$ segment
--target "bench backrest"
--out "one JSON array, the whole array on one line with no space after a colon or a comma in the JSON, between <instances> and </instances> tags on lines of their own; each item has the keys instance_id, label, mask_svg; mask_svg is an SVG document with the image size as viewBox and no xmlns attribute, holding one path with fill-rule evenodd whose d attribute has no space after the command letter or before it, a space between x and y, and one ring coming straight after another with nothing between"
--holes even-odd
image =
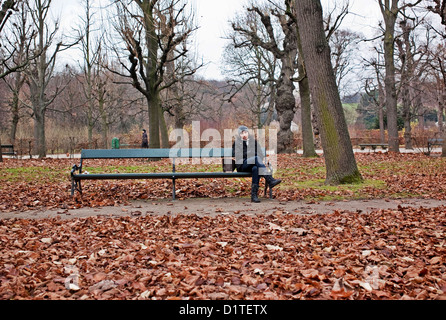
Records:
<instances>
[{"instance_id":1,"label":"bench backrest","mask_svg":"<svg viewBox=\"0 0 446 320\"><path fill-rule=\"evenodd\" d=\"M14 146L10 144L6 145L1 145L1 150L0 152L4 155L15 155L14 148Z\"/></svg>"},{"instance_id":2,"label":"bench backrest","mask_svg":"<svg viewBox=\"0 0 446 320\"><path fill-rule=\"evenodd\" d=\"M162 148L160 149L83 149L81 152L81 159L103 159L126 158L217 158L232 157L232 148L176 148L174 149Z\"/></svg>"}]
</instances>

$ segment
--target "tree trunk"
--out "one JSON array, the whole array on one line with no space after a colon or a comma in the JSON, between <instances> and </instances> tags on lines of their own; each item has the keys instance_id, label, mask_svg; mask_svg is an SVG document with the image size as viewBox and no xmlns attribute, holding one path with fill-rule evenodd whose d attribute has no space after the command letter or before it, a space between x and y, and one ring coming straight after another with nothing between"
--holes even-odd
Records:
<instances>
[{"instance_id":1,"label":"tree trunk","mask_svg":"<svg viewBox=\"0 0 446 320\"><path fill-rule=\"evenodd\" d=\"M46 148L45 127L45 111L40 110L36 110L35 112L34 119L34 133L35 131L34 137L36 145L36 152L39 158L43 158L46 157Z\"/></svg>"},{"instance_id":2,"label":"tree trunk","mask_svg":"<svg viewBox=\"0 0 446 320\"><path fill-rule=\"evenodd\" d=\"M317 157L317 153L316 153L313 135L313 129L311 115L311 107L310 90L307 75L299 83L299 88L301 100L301 123L302 129L303 151L303 157Z\"/></svg>"},{"instance_id":3,"label":"tree trunk","mask_svg":"<svg viewBox=\"0 0 446 320\"><path fill-rule=\"evenodd\" d=\"M441 157L446 157L446 143L444 142L446 138L446 135L444 131L441 135L441 136L443 139L442 150Z\"/></svg>"},{"instance_id":4,"label":"tree trunk","mask_svg":"<svg viewBox=\"0 0 446 320\"><path fill-rule=\"evenodd\" d=\"M153 94L149 97L147 97L148 104L149 122L149 148L160 148L160 132L159 117L160 111L159 113L160 105L159 107L160 101L158 94Z\"/></svg>"},{"instance_id":5,"label":"tree trunk","mask_svg":"<svg viewBox=\"0 0 446 320\"><path fill-rule=\"evenodd\" d=\"M298 50L297 47L298 38L296 28L281 20L282 28L285 34L285 38L283 42L283 53L280 58L282 66L281 67L281 73L277 85L276 107L279 123L278 141L277 152L280 153L294 153L294 135L291 129L291 123L294 117L296 105L296 101L293 93L295 88L294 83L292 79L295 72L295 62Z\"/></svg>"},{"instance_id":6,"label":"tree trunk","mask_svg":"<svg viewBox=\"0 0 446 320\"><path fill-rule=\"evenodd\" d=\"M164 111L162 109L160 104L159 109L159 121L160 131L161 147L164 148L169 148L169 142L168 131L164 115Z\"/></svg>"},{"instance_id":7,"label":"tree trunk","mask_svg":"<svg viewBox=\"0 0 446 320\"><path fill-rule=\"evenodd\" d=\"M109 125L108 120L107 113L104 106L105 105L105 101L103 97L102 92L99 92L100 97L98 101L98 105L101 117L101 124L102 142L103 148L107 149L109 147L109 143L108 139L109 135Z\"/></svg>"},{"instance_id":8,"label":"tree trunk","mask_svg":"<svg viewBox=\"0 0 446 320\"><path fill-rule=\"evenodd\" d=\"M380 141L381 143L385 143L385 132L384 115L385 95L385 94L380 81L378 80L379 81L379 85L378 108L378 115L380 134Z\"/></svg>"},{"instance_id":9,"label":"tree trunk","mask_svg":"<svg viewBox=\"0 0 446 320\"><path fill-rule=\"evenodd\" d=\"M294 86L291 80L281 82L279 79L279 84L277 88L276 107L278 115L279 121L278 143L277 150L278 153L293 153L293 133L291 130L291 123L294 117L295 98L292 92L294 91ZM286 75L282 76L286 78Z\"/></svg>"},{"instance_id":10,"label":"tree trunk","mask_svg":"<svg viewBox=\"0 0 446 320\"><path fill-rule=\"evenodd\" d=\"M384 55L386 75L385 76L385 91L387 116L387 120L389 151L394 152L399 152L399 140L397 124L397 94L395 76L394 50L395 46L394 41L395 24L398 12L398 0L392 0L392 7L389 7L388 1L386 1L386 5L380 5L385 24L384 39Z\"/></svg>"},{"instance_id":11,"label":"tree trunk","mask_svg":"<svg viewBox=\"0 0 446 320\"><path fill-rule=\"evenodd\" d=\"M301 78L298 84L299 86L299 93L301 101L301 126L303 149L303 157L317 157L317 153L316 153L313 135L312 121L311 114L311 104L310 89L307 75L305 69L305 64L303 60L303 56L301 43L299 31L297 29L297 45L299 54L298 67L299 75Z\"/></svg>"},{"instance_id":12,"label":"tree trunk","mask_svg":"<svg viewBox=\"0 0 446 320\"><path fill-rule=\"evenodd\" d=\"M331 63L330 49L326 39L323 24L322 8L320 0L296 0L297 20L301 38L303 54L316 114L319 126L326 167L326 184L335 185L339 184L361 182L362 178L357 166L340 98L336 84L336 80Z\"/></svg>"},{"instance_id":13,"label":"tree trunk","mask_svg":"<svg viewBox=\"0 0 446 320\"><path fill-rule=\"evenodd\" d=\"M387 122L389 145L389 151L395 152L399 152L399 140L397 124L397 98L395 82L395 70L393 54L393 35L391 40L385 40L385 47L386 73L385 80L386 102L387 118Z\"/></svg>"},{"instance_id":14,"label":"tree trunk","mask_svg":"<svg viewBox=\"0 0 446 320\"><path fill-rule=\"evenodd\" d=\"M408 149L413 149L412 143L411 128L411 107L410 94L409 90L406 86L402 91L402 100L403 110L404 132L405 148Z\"/></svg>"},{"instance_id":15,"label":"tree trunk","mask_svg":"<svg viewBox=\"0 0 446 320\"><path fill-rule=\"evenodd\" d=\"M20 119L19 110L19 91L14 90L13 93L12 104L11 108L12 118L10 134L10 140L11 144L14 144L16 137L18 124ZM17 75L18 79L22 76Z\"/></svg>"},{"instance_id":16,"label":"tree trunk","mask_svg":"<svg viewBox=\"0 0 446 320\"><path fill-rule=\"evenodd\" d=\"M89 107L88 106L87 113L87 131L88 145L90 149L93 148L93 133L94 121L92 111L93 110Z\"/></svg>"},{"instance_id":17,"label":"tree trunk","mask_svg":"<svg viewBox=\"0 0 446 320\"><path fill-rule=\"evenodd\" d=\"M53 46L54 35L56 34L59 24L55 22L54 31L48 29L49 24L46 20L48 16L48 11L51 4L51 0L39 0L34 2L36 8L32 8L28 2L26 2L29 10L32 10L32 24L37 30L34 50L41 52L38 58L32 62L27 70L27 81L29 85L29 91L35 126L34 130L35 134L35 141L39 158L46 157L45 124L45 116L47 108L59 92L59 87L50 93L48 86L50 81L53 76L57 53L62 50L63 44L60 42L56 44L53 53L49 55L49 48Z\"/></svg>"}]
</instances>

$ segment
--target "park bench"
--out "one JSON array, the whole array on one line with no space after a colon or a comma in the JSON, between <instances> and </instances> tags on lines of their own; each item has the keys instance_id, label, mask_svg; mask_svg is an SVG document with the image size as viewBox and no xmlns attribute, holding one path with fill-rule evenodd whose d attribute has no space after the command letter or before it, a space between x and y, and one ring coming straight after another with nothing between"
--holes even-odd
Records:
<instances>
[{"instance_id":1,"label":"park bench","mask_svg":"<svg viewBox=\"0 0 446 320\"><path fill-rule=\"evenodd\" d=\"M359 144L361 150L364 150L365 148L369 148L375 151L377 147L381 147L384 151L385 150L388 148L388 144L378 143L369 143L365 144Z\"/></svg>"},{"instance_id":2,"label":"park bench","mask_svg":"<svg viewBox=\"0 0 446 320\"><path fill-rule=\"evenodd\" d=\"M1 151L2 155L5 155L16 156L16 152L14 150L14 146L12 144L9 144L5 145L1 145Z\"/></svg>"},{"instance_id":3,"label":"park bench","mask_svg":"<svg viewBox=\"0 0 446 320\"><path fill-rule=\"evenodd\" d=\"M429 155L431 151L435 145L442 146L443 144L443 139L441 138L430 138L429 140L428 138L428 142L427 149L428 149L427 154Z\"/></svg>"},{"instance_id":4,"label":"park bench","mask_svg":"<svg viewBox=\"0 0 446 320\"><path fill-rule=\"evenodd\" d=\"M179 149L84 149L81 151L80 164L72 166L71 175L71 195L73 196L76 190L82 195L82 191L81 180L101 180L124 179L168 179L172 180L172 198L175 199L175 180L180 179L203 178L240 178L253 176L250 172L239 172L228 170L224 170L227 163L232 168L232 148L183 148ZM83 161L89 159L132 159L158 159L172 158L172 172L159 172L149 173L145 172L137 173L98 173L90 174L84 171L84 165ZM222 172L176 172L175 160L178 158L221 158L223 167ZM272 198L272 191L270 188L268 197ZM267 190L267 184L266 183L264 193L266 196Z\"/></svg>"}]
</instances>

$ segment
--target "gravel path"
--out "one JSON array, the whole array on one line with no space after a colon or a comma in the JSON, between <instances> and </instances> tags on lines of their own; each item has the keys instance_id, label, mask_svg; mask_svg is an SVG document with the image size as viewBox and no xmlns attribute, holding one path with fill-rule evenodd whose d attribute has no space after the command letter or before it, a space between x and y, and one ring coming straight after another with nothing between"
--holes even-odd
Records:
<instances>
[{"instance_id":1,"label":"gravel path","mask_svg":"<svg viewBox=\"0 0 446 320\"><path fill-rule=\"evenodd\" d=\"M324 214L336 211L349 211L365 213L382 209L398 209L398 206L407 207L424 208L446 206L446 201L429 199L382 199L339 201L326 201L311 203L303 201L285 201L262 199L261 203L252 203L246 198L192 198L183 200L133 201L128 205L112 207L88 208L73 209L35 210L20 212L0 213L0 219L18 218L31 219L51 218L58 217L65 219L80 218L94 216L108 216L112 217L125 216L164 215L187 214L196 214L202 216L212 216L220 214L245 214L249 215L260 214L279 214L283 213L302 214Z\"/></svg>"}]
</instances>

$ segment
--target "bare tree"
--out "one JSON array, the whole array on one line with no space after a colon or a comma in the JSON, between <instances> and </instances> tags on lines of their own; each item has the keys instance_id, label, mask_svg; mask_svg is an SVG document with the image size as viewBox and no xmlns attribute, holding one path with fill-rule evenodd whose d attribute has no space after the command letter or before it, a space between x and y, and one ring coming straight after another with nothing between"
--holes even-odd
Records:
<instances>
[{"instance_id":1,"label":"bare tree","mask_svg":"<svg viewBox=\"0 0 446 320\"><path fill-rule=\"evenodd\" d=\"M45 116L48 108L63 88L62 86L56 86L53 92L49 92L48 87L54 76L56 63L56 58L58 53L69 48L75 44L66 45L59 41L55 44L57 33L59 29L59 22L55 20L52 28L48 21L48 14L51 3L51 0L34 0L33 3L27 2L28 9L31 17L32 23L36 27L37 35L33 40L32 47L35 52L41 53L36 59L31 62L26 70L29 91L30 107L34 121L34 136L36 144L36 150L39 157L41 158L46 156L45 122Z\"/></svg>"},{"instance_id":2,"label":"bare tree","mask_svg":"<svg viewBox=\"0 0 446 320\"><path fill-rule=\"evenodd\" d=\"M17 9L19 13L12 18L12 23L11 27L6 29L9 31L10 36L2 38L3 48L11 58L12 65L19 67L16 71L7 75L2 78L7 85L12 95L9 104L9 108L11 115L11 126L9 136L11 144L14 144L16 136L17 128L19 121L22 116L21 107L20 94L25 81L25 72L18 72L21 68L26 66L29 62L29 45L31 40L35 34L33 30L27 21L28 14L24 2L20 2ZM14 68L8 68L8 70L12 70Z\"/></svg>"},{"instance_id":3,"label":"bare tree","mask_svg":"<svg viewBox=\"0 0 446 320\"><path fill-rule=\"evenodd\" d=\"M93 144L93 130L98 118L98 111L101 115L101 119L104 121L103 102L103 98L104 94L103 90L104 86L100 62L102 51L102 35L95 33L94 18L97 13L93 11L92 1L88 0L83 0L83 4L84 10L83 14L80 18L82 22L77 31L83 56L83 61L81 67L84 75L81 82L83 88L83 92L86 100L85 112L87 119L88 141L90 149ZM104 126L103 137L106 139L107 135L107 125ZM106 140L102 142L105 148L108 145Z\"/></svg>"},{"instance_id":4,"label":"bare tree","mask_svg":"<svg viewBox=\"0 0 446 320\"><path fill-rule=\"evenodd\" d=\"M16 2L17 1L10 0L8 0L3 2L0 12L0 33L1 35L1 31L7 20L10 15L10 12L13 8ZM2 153L0 149L0 162L3 162ZM4 75L0 77L1 78L2 78L8 74L4 74ZM0 146L1 144L1 138L0 140Z\"/></svg>"},{"instance_id":5,"label":"bare tree","mask_svg":"<svg viewBox=\"0 0 446 320\"><path fill-rule=\"evenodd\" d=\"M442 126L443 122L443 116L445 107L446 95L446 68L444 64L444 60L445 56L443 52L443 54L438 55L433 64L431 64L437 84L438 95L437 99L438 103L438 120L440 125L440 131L442 135L443 140L442 151L442 157L446 157L446 132ZM427 0L427 9L432 12L436 14L440 17L442 25L446 28L446 0ZM435 30L444 38L442 39L446 38L446 32ZM442 51L441 46L439 46L440 52ZM433 2L434 6L430 4Z\"/></svg>"},{"instance_id":6,"label":"bare tree","mask_svg":"<svg viewBox=\"0 0 446 320\"><path fill-rule=\"evenodd\" d=\"M416 30L424 20L416 17L411 18L407 12L403 12L403 17L399 23L401 30L401 35L395 39L395 41L401 66L400 69L400 77L399 90L401 97L404 125L404 132L405 148L412 149L412 132L411 121L420 114L422 114L421 92L422 94L421 84L423 81L423 74L426 68L425 58L429 44L429 36L422 35L423 39L426 39L424 43L416 37Z\"/></svg>"},{"instance_id":7,"label":"bare tree","mask_svg":"<svg viewBox=\"0 0 446 320\"><path fill-rule=\"evenodd\" d=\"M289 153L293 152L293 134L290 129L292 120L294 116L296 104L295 98L293 92L295 88L293 80L297 67L297 31L294 20L284 11L278 9L268 10L263 10L257 6L252 6L247 10L255 13L259 16L267 35L266 39L262 39L256 31L248 28L245 26L233 24L233 29L238 32L245 34L252 44L263 48L270 51L281 63L280 73L276 85L276 109L278 114L280 129L278 133L278 142L277 151L280 153ZM270 13L276 17L280 25L284 35L282 46L279 45L279 40L275 34ZM289 0L285 0L285 5L288 9L295 4Z\"/></svg>"},{"instance_id":8,"label":"bare tree","mask_svg":"<svg viewBox=\"0 0 446 320\"><path fill-rule=\"evenodd\" d=\"M343 30L338 29L331 34L329 40L332 56L332 63L336 77L338 89L346 95L352 85L351 76L353 72L358 66L358 59L355 58L360 56L360 51L357 45L361 37L357 32L341 29Z\"/></svg>"},{"instance_id":9,"label":"bare tree","mask_svg":"<svg viewBox=\"0 0 446 320\"><path fill-rule=\"evenodd\" d=\"M364 59L365 67L372 67L373 71L373 76L365 79L364 88L365 92L369 98L372 102L374 109L378 116L378 121L380 133L380 142L385 144L385 127L384 123L385 103L385 94L383 82L384 77L382 73L384 65L381 62L382 53L380 52L381 50L375 47L375 50L378 56L369 60Z\"/></svg>"},{"instance_id":10,"label":"bare tree","mask_svg":"<svg viewBox=\"0 0 446 320\"><path fill-rule=\"evenodd\" d=\"M322 8L320 0L296 0L297 21L302 43L302 49L316 115L319 126L326 167L326 183L335 185L363 181L357 166L341 102L331 61L330 48L328 44L324 30Z\"/></svg>"},{"instance_id":11,"label":"bare tree","mask_svg":"<svg viewBox=\"0 0 446 320\"><path fill-rule=\"evenodd\" d=\"M258 45L252 43L245 33L238 32L233 30L227 37L230 41L225 50L224 58L227 66L227 72L230 76L231 93L228 100L232 101L233 97L246 100L243 106L249 106L249 111L253 114L251 126L261 128L264 124L269 124L272 118L276 98L275 87L277 79L276 75L276 71L279 65L276 57L269 51ZM253 31L258 34L264 34L260 37L265 38L265 28L263 28L258 15L252 11L247 11L246 14L235 18L232 24L239 25L249 25ZM249 92L248 96L245 95L244 91Z\"/></svg>"},{"instance_id":12,"label":"bare tree","mask_svg":"<svg viewBox=\"0 0 446 320\"><path fill-rule=\"evenodd\" d=\"M20 0L16 1L4 1L2 7L0 17L0 33L3 46L0 45L2 49L0 60L0 79L1 79L14 72L21 72L28 65L30 61L35 59L42 53L36 50L33 52L29 51L30 42L36 34L32 26L26 24L28 9L24 2ZM3 30L7 20L11 16L13 11L19 12L18 18L13 20L13 25L8 28L6 34ZM19 41L20 45L16 42Z\"/></svg>"},{"instance_id":13,"label":"bare tree","mask_svg":"<svg viewBox=\"0 0 446 320\"><path fill-rule=\"evenodd\" d=\"M446 48L444 44L439 44L436 46L430 48L428 53L429 55L428 59L430 72L432 75L434 86L429 86L431 90L434 88L434 93L437 106L438 123L439 131L443 138L446 138L446 131L444 127L444 121L443 119L446 107ZM446 144L443 142L442 151L442 157L446 157Z\"/></svg>"},{"instance_id":14,"label":"bare tree","mask_svg":"<svg viewBox=\"0 0 446 320\"><path fill-rule=\"evenodd\" d=\"M186 46L181 46L196 28L189 25L186 15L186 4L176 0L119 0L115 2L118 12L118 20L115 25L116 30L125 42L129 65L120 58L120 63L124 72L113 70L116 72L131 79L131 84L144 95L147 101L149 116L149 148L160 148L160 128L162 136L167 137L167 130L164 120L160 92L175 83L176 77L171 78L172 82L165 81L165 75L166 67L169 62L174 61L187 54L188 50ZM173 51L175 52L174 56L169 55ZM163 139L164 145L168 142ZM170 28L163 29L166 25ZM192 69L191 73L197 71Z\"/></svg>"},{"instance_id":15,"label":"bare tree","mask_svg":"<svg viewBox=\"0 0 446 320\"><path fill-rule=\"evenodd\" d=\"M394 54L395 50L395 26L399 12L405 8L415 6L423 0L418 0L414 3L409 3L398 6L399 0L378 0L379 5L384 21L385 26L384 33L384 56L386 72L385 79L385 84L387 119L387 123L389 139L389 151L394 152L399 152L399 139L397 123L397 92L395 74L396 74Z\"/></svg>"}]
</instances>

